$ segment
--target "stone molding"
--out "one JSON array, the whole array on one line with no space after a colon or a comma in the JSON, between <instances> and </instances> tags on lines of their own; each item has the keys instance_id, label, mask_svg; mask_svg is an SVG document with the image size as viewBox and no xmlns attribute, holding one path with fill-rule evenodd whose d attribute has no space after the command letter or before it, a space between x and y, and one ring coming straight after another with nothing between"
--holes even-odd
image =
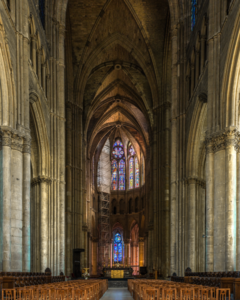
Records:
<instances>
[{"instance_id":1,"label":"stone molding","mask_svg":"<svg viewBox=\"0 0 240 300\"><path fill-rule=\"evenodd\" d=\"M40 176L33 178L31 181L31 185L33 186L37 185L41 183L44 183L51 184L52 180L52 179L46 176Z\"/></svg>"},{"instance_id":2,"label":"stone molding","mask_svg":"<svg viewBox=\"0 0 240 300\"><path fill-rule=\"evenodd\" d=\"M98 237L92 237L92 242L93 242L97 243L98 241Z\"/></svg>"},{"instance_id":3,"label":"stone molding","mask_svg":"<svg viewBox=\"0 0 240 300\"><path fill-rule=\"evenodd\" d=\"M25 137L23 140L23 149L22 151L23 153L27 153L31 154L31 138L29 137Z\"/></svg>"},{"instance_id":4,"label":"stone molding","mask_svg":"<svg viewBox=\"0 0 240 300\"><path fill-rule=\"evenodd\" d=\"M154 224L153 223L149 223L148 226L148 230L151 231L154 229Z\"/></svg>"},{"instance_id":5,"label":"stone molding","mask_svg":"<svg viewBox=\"0 0 240 300\"><path fill-rule=\"evenodd\" d=\"M4 146L11 147L12 143L12 132L9 130L1 130L2 142L2 146Z\"/></svg>"},{"instance_id":6,"label":"stone molding","mask_svg":"<svg viewBox=\"0 0 240 300\"><path fill-rule=\"evenodd\" d=\"M236 151L240 151L240 144L239 146L240 138L240 132L238 132L236 128L230 128L219 134L215 134L206 138L205 142L206 150L207 154L211 153L215 153L219 151L224 150L229 147L233 146L234 147Z\"/></svg>"},{"instance_id":7,"label":"stone molding","mask_svg":"<svg viewBox=\"0 0 240 300\"><path fill-rule=\"evenodd\" d=\"M185 184L196 184L202 187L202 188L206 188L206 182L204 180L196 178L197 177L190 177L185 180Z\"/></svg>"},{"instance_id":8,"label":"stone molding","mask_svg":"<svg viewBox=\"0 0 240 300\"><path fill-rule=\"evenodd\" d=\"M83 224L82 227L82 231L87 232L88 230L88 226L85 224Z\"/></svg>"},{"instance_id":9,"label":"stone molding","mask_svg":"<svg viewBox=\"0 0 240 300\"><path fill-rule=\"evenodd\" d=\"M23 138L17 135L13 134L12 137L12 142L11 146L12 150L16 150L17 151L22 152L23 148Z\"/></svg>"}]
</instances>

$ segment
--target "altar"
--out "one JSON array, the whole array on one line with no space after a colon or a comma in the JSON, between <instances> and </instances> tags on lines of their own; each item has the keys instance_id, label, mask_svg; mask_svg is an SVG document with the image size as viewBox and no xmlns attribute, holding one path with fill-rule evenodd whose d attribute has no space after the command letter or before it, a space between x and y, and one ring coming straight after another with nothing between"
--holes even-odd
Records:
<instances>
[{"instance_id":1,"label":"altar","mask_svg":"<svg viewBox=\"0 0 240 300\"><path fill-rule=\"evenodd\" d=\"M103 269L103 273L104 277L111 278L125 278L132 277L133 269L130 267L122 267L116 268L118 267L114 267L112 268L108 267Z\"/></svg>"}]
</instances>

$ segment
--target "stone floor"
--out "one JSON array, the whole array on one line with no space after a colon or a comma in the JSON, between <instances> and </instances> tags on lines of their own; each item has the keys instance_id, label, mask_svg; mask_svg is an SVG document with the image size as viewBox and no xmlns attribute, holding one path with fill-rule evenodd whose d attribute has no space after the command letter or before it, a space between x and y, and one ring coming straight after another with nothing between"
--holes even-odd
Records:
<instances>
[{"instance_id":1,"label":"stone floor","mask_svg":"<svg viewBox=\"0 0 240 300\"><path fill-rule=\"evenodd\" d=\"M124 288L109 288L101 299L108 300L131 300L133 299L129 292L127 288L126 287Z\"/></svg>"}]
</instances>

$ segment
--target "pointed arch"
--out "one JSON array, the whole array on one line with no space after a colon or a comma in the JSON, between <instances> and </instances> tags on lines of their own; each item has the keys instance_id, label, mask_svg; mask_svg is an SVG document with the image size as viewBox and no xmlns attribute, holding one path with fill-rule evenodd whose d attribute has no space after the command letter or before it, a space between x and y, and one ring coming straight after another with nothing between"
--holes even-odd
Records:
<instances>
[{"instance_id":1,"label":"pointed arch","mask_svg":"<svg viewBox=\"0 0 240 300\"><path fill-rule=\"evenodd\" d=\"M2 20L0 15L0 22L1 26L0 35L0 71L1 69L0 76L0 126L5 126L10 127L15 129L17 121L17 111L16 94L14 78L12 70L13 70L11 57L8 43L6 34Z\"/></svg>"},{"instance_id":2,"label":"pointed arch","mask_svg":"<svg viewBox=\"0 0 240 300\"><path fill-rule=\"evenodd\" d=\"M223 130L226 127L235 126L239 126L238 115L239 114L238 109L238 105L240 89L240 33L239 29L240 25L240 11L239 9L232 32L229 45L224 71L223 81L221 95L221 106L220 125Z\"/></svg>"},{"instance_id":3,"label":"pointed arch","mask_svg":"<svg viewBox=\"0 0 240 300\"><path fill-rule=\"evenodd\" d=\"M39 100L39 98L36 92L32 91L31 91L29 96L30 102L30 112L34 122L35 131L37 136L37 140L39 157L39 175L45 176L49 176L50 172L50 155L49 140L48 138L46 125L43 114L41 104Z\"/></svg>"}]
</instances>

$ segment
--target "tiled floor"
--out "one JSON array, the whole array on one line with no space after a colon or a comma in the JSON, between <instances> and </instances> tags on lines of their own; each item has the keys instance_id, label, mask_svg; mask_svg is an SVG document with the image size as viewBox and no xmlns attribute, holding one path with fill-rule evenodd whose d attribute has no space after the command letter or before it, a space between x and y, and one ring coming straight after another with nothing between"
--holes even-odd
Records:
<instances>
[{"instance_id":1,"label":"tiled floor","mask_svg":"<svg viewBox=\"0 0 240 300\"><path fill-rule=\"evenodd\" d=\"M131 300L133 299L129 292L127 288L109 288L102 298L100 299L107 300Z\"/></svg>"}]
</instances>

